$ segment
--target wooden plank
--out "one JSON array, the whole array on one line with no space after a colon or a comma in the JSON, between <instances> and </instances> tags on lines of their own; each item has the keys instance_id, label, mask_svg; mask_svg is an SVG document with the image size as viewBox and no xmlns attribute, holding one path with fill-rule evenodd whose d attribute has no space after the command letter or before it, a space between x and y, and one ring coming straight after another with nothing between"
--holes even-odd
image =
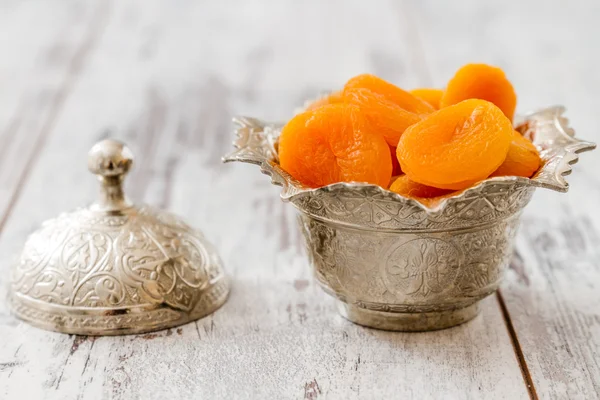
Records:
<instances>
[{"instance_id":1,"label":"wooden plank","mask_svg":"<svg viewBox=\"0 0 600 400\"><path fill-rule=\"evenodd\" d=\"M0 23L3 33L0 43L0 50L3 55L0 67L0 229L4 224L8 213L33 162L51 129L83 66L87 55L95 40L95 34L104 14L103 7L95 7L91 4L68 3L56 8L47 3L40 5L28 3L5 3L0 6Z\"/></svg>"},{"instance_id":2,"label":"wooden plank","mask_svg":"<svg viewBox=\"0 0 600 400\"><path fill-rule=\"evenodd\" d=\"M600 396L600 285L600 260L598 248L600 241L600 216L596 210L600 200L600 182L594 172L600 168L600 156L585 153L569 178L571 189L567 195L539 190L525 212L517 242L517 251L506 282L502 288L502 298L515 333L514 340L523 356L524 376L533 382L532 394L544 398L596 398ZM456 68L467 62L486 62L503 66L519 93L519 109L523 111L555 104L565 104L577 135L592 141L600 142L594 107L600 84L591 68L599 61L596 46L590 38L600 36L597 20L600 10L596 1L579 2L568 7L549 2L528 2L508 7L507 3L467 1L449 4L430 1L413 8L413 14L421 30L427 62L437 86L442 86ZM470 30L455 28L467 24Z\"/></svg>"},{"instance_id":3,"label":"wooden plank","mask_svg":"<svg viewBox=\"0 0 600 400\"><path fill-rule=\"evenodd\" d=\"M451 330L421 334L400 334L365 329L344 321L333 309L333 302L311 280L292 206L280 203L277 190L254 167L220 164L220 156L231 149L230 115L239 113L274 119L285 119L302 99L324 88L340 85L349 76L368 70L407 85L423 84L424 79L404 9L392 7L393 2L371 3L341 1L304 4L284 0L261 8L243 1L236 4L185 2L176 3L141 2L114 4L108 26L46 144L1 238L0 253L6 267L7 255L18 250L25 236L40 220L93 199L98 185L85 169L87 150L99 139L108 135L124 138L139 156L127 186L133 197L167 207L201 228L219 249L235 284L229 302L211 317L177 329L140 336L90 339L44 332L13 320L0 305L0 336L7 339L0 346L0 389L6 397L44 398L301 398L440 398L522 398L528 396L499 307L493 299L484 303L482 315L469 323ZM0 297L5 295L6 274L0 274ZM330 15L339 13L339 24L332 26ZM352 22L357 14L364 18L363 26Z\"/></svg>"}]
</instances>

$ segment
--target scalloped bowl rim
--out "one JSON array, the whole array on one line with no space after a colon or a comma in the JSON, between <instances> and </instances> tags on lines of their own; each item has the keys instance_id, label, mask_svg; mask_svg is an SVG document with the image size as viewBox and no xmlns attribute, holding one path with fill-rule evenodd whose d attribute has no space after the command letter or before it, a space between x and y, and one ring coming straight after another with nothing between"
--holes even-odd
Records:
<instances>
[{"instance_id":1,"label":"scalloped bowl rim","mask_svg":"<svg viewBox=\"0 0 600 400\"><path fill-rule=\"evenodd\" d=\"M284 188L280 195L283 201L294 203L296 199L323 193L336 193L344 190L351 191L369 189L372 194L385 196L389 200L393 200L403 204L409 204L417 207L428 213L434 214L443 211L448 205L462 200L472 194L479 193L486 187L496 184L503 184L507 186L519 184L533 188L541 187L561 192L567 192L570 185L561 177L569 175L573 170L569 167L579 161L578 154L582 152L592 150L597 146L593 143L574 138L572 128L562 125L561 119L567 120L561 116L566 110L565 106L556 105L517 116L515 119L520 121L516 126L535 120L536 116L546 117L554 124L560 137L570 142L566 145L556 147L564 152L544 158L546 149L541 149L538 142L536 146L541 153L543 163L532 178L513 176L504 176L487 178L470 187L445 196L430 206L414 199L406 197L377 185L359 182L338 182L316 188L306 187L281 168L277 160L278 153L276 147L271 149L274 155L269 159L263 158L252 161L239 159L234 156L235 152L223 158L223 162L242 161L250 162L261 165L261 173L271 176L271 182ZM267 126L277 130L283 125L277 124L268 124L250 117L236 117L232 120L243 127L247 121L254 121L262 124L264 130ZM538 179L546 167L556 176L562 180L558 183L548 182ZM550 165L555 160L560 163L558 168ZM562 158L566 159L566 165L561 164Z\"/></svg>"}]
</instances>

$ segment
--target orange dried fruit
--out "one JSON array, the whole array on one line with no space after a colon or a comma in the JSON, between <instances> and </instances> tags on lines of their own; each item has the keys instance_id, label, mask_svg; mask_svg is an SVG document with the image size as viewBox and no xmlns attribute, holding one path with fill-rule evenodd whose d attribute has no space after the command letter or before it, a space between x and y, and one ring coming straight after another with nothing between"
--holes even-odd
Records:
<instances>
[{"instance_id":1,"label":"orange dried fruit","mask_svg":"<svg viewBox=\"0 0 600 400\"><path fill-rule=\"evenodd\" d=\"M419 199L428 198L432 198L445 195L451 193L453 190L442 189L424 185L410 180L407 175L401 175L390 186L389 190L409 198Z\"/></svg>"},{"instance_id":2,"label":"orange dried fruit","mask_svg":"<svg viewBox=\"0 0 600 400\"><path fill-rule=\"evenodd\" d=\"M484 64L467 64L459 69L449 82L442 96L439 107L443 108L460 102L467 99L479 99L486 100L493 103L502 110L506 117L512 121L516 106L517 99L513 86L506 77L502 69Z\"/></svg>"},{"instance_id":3,"label":"orange dried fruit","mask_svg":"<svg viewBox=\"0 0 600 400\"><path fill-rule=\"evenodd\" d=\"M370 74L363 74L352 78L347 82L344 88L344 92L355 89L367 89L386 98L388 100L394 103L406 111L422 116L436 111L430 104L406 91L382 79Z\"/></svg>"},{"instance_id":4,"label":"orange dried fruit","mask_svg":"<svg viewBox=\"0 0 600 400\"><path fill-rule=\"evenodd\" d=\"M518 131L513 131L513 135L506 158L499 168L491 174L491 177L498 176L519 176L529 178L540 168L541 160L538 151L531 141L524 137Z\"/></svg>"},{"instance_id":5,"label":"orange dried fruit","mask_svg":"<svg viewBox=\"0 0 600 400\"><path fill-rule=\"evenodd\" d=\"M390 190L391 190L390 188L397 179L401 176L404 176L402 175L392 175L392 176L389 183L387 187L389 191Z\"/></svg>"},{"instance_id":6,"label":"orange dried fruit","mask_svg":"<svg viewBox=\"0 0 600 400\"><path fill-rule=\"evenodd\" d=\"M342 91L337 91L322 97L316 100L307 106L306 111L312 110L327 104L332 104L343 103L344 99L342 95Z\"/></svg>"},{"instance_id":7,"label":"orange dried fruit","mask_svg":"<svg viewBox=\"0 0 600 400\"><path fill-rule=\"evenodd\" d=\"M361 112L369 121L373 126L376 131L383 135L387 143L391 146L396 146L401 135L408 127L421 120L419 116L400 107L383 96L363 88L350 88L344 90L343 96L346 101L359 107Z\"/></svg>"},{"instance_id":8,"label":"orange dried fruit","mask_svg":"<svg viewBox=\"0 0 600 400\"><path fill-rule=\"evenodd\" d=\"M390 146L390 150L392 162L392 177L394 177L402 174L403 173L401 169L401 167L396 155L396 147Z\"/></svg>"},{"instance_id":9,"label":"orange dried fruit","mask_svg":"<svg viewBox=\"0 0 600 400\"><path fill-rule=\"evenodd\" d=\"M391 179L392 167L389 147L381 135L374 131L357 106L342 103L327 105L296 115L283 127L279 140L279 158L281 167L297 180L310 187L319 187L338 182L351 181L370 183L386 187Z\"/></svg>"},{"instance_id":10,"label":"orange dried fruit","mask_svg":"<svg viewBox=\"0 0 600 400\"><path fill-rule=\"evenodd\" d=\"M421 88L419 89L415 89L410 91L411 94L421 99L429 104L437 111L440 107L440 101L443 94L443 90L439 89L425 88Z\"/></svg>"},{"instance_id":11,"label":"orange dried fruit","mask_svg":"<svg viewBox=\"0 0 600 400\"><path fill-rule=\"evenodd\" d=\"M402 169L411 180L429 186L440 188L457 190L466 188L477 182L486 178L502 164L507 155L513 136L512 124L499 108L486 100L470 99L440 110L408 128L401 137L397 149L397 156Z\"/></svg>"}]
</instances>

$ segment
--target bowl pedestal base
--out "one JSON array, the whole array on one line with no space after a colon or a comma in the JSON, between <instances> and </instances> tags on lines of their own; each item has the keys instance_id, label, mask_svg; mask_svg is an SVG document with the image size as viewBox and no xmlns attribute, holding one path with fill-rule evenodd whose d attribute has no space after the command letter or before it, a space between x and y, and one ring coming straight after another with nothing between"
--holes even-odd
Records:
<instances>
[{"instance_id":1,"label":"bowl pedestal base","mask_svg":"<svg viewBox=\"0 0 600 400\"><path fill-rule=\"evenodd\" d=\"M448 328L464 323L474 318L479 312L479 304L475 303L469 306L458 309L432 312L406 313L401 313L378 311L370 310L346 303L336 299L337 307L340 314L345 318L352 322L360 325L377 329L393 331L430 331Z\"/></svg>"}]
</instances>

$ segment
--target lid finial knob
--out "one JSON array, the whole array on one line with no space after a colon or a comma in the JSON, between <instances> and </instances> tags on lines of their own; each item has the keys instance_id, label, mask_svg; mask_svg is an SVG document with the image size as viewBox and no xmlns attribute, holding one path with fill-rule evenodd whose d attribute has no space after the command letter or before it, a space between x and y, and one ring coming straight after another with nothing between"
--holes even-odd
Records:
<instances>
[{"instance_id":1,"label":"lid finial knob","mask_svg":"<svg viewBox=\"0 0 600 400\"><path fill-rule=\"evenodd\" d=\"M106 139L95 144L90 151L88 155L88 169L93 173L97 175L102 185L100 199L93 206L93 210L112 212L121 210L128 208L132 205L123 192L123 179L132 166L134 157L130 149L121 142L111 139Z\"/></svg>"}]
</instances>

